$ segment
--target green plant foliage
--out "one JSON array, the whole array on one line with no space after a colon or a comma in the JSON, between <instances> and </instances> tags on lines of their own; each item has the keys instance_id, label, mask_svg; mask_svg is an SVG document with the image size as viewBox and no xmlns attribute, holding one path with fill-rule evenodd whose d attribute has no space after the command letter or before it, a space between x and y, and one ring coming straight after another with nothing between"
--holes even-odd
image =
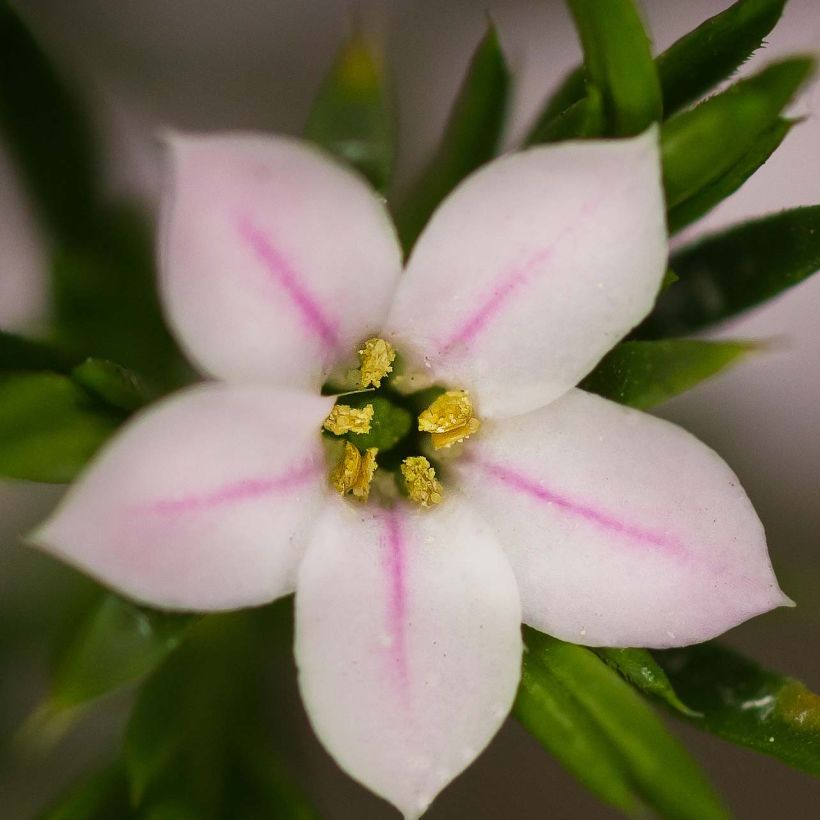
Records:
<instances>
[{"instance_id":1,"label":"green plant foliage","mask_svg":"<svg viewBox=\"0 0 820 820\"><path fill-rule=\"evenodd\" d=\"M390 180L394 158L394 137L387 89L382 64L363 37L358 35L351 38L341 49L314 102L305 131L306 137L362 172L378 190L385 190Z\"/></svg>"},{"instance_id":2,"label":"green plant foliage","mask_svg":"<svg viewBox=\"0 0 820 820\"><path fill-rule=\"evenodd\" d=\"M605 662L620 673L624 678L643 692L659 699L675 710L689 717L695 717L699 714L686 706L677 695L667 675L648 650L636 648L599 648L594 650Z\"/></svg>"},{"instance_id":3,"label":"green plant foliage","mask_svg":"<svg viewBox=\"0 0 820 820\"><path fill-rule=\"evenodd\" d=\"M538 739L545 738L563 714L558 693L562 690L588 720L586 730L580 721L571 726L564 723L564 734L587 734L585 746L587 752L603 745L610 748L610 761L599 765L595 782L601 795L614 804L627 809L630 791L664 817L679 820L727 818L726 812L697 766L631 685L589 649L560 641L525 627L524 634L526 647L521 685L514 712ZM581 777L584 763L572 755L573 745L565 743L557 753L564 749L569 769ZM613 762L620 772L621 782L607 781ZM551 697L560 705L548 705Z\"/></svg>"},{"instance_id":4,"label":"green plant foliage","mask_svg":"<svg viewBox=\"0 0 820 820\"><path fill-rule=\"evenodd\" d=\"M94 400L87 392L68 377L55 373L41 372L5 375L0 380L0 475L11 478L48 482L66 482L71 480L123 420L123 414Z\"/></svg>"},{"instance_id":5,"label":"green plant foliage","mask_svg":"<svg viewBox=\"0 0 820 820\"><path fill-rule=\"evenodd\" d=\"M73 708L150 673L182 641L197 618L193 616L164 613L145 609L109 593L102 593L90 608L84 620L57 657L51 682L50 705L56 709Z\"/></svg>"},{"instance_id":6,"label":"green plant foliage","mask_svg":"<svg viewBox=\"0 0 820 820\"><path fill-rule=\"evenodd\" d=\"M105 768L78 786L70 789L68 793L58 800L56 805L40 815L39 820L137 820L137 816L131 806L126 775L122 763L118 762Z\"/></svg>"},{"instance_id":7,"label":"green plant foliage","mask_svg":"<svg viewBox=\"0 0 820 820\"><path fill-rule=\"evenodd\" d=\"M139 378L132 372L113 362L100 359L87 359L72 369L71 374L74 381L108 405L130 413L148 402L148 393Z\"/></svg>"},{"instance_id":8,"label":"green plant foliage","mask_svg":"<svg viewBox=\"0 0 820 820\"><path fill-rule=\"evenodd\" d=\"M651 47L638 12L632 0L567 0L583 46L586 78L601 91L608 123L608 135L633 135L641 132L662 116L662 100L657 71L651 55Z\"/></svg>"},{"instance_id":9,"label":"green plant foliage","mask_svg":"<svg viewBox=\"0 0 820 820\"><path fill-rule=\"evenodd\" d=\"M476 50L451 111L442 140L434 156L402 204L397 215L399 234L406 249L411 248L432 213L445 196L465 177L494 156L502 134L510 90L510 77L495 29L490 25L486 34Z\"/></svg>"},{"instance_id":10,"label":"green plant foliage","mask_svg":"<svg viewBox=\"0 0 820 820\"><path fill-rule=\"evenodd\" d=\"M820 269L820 206L795 209L748 222L702 240L677 252L672 258L672 266L679 276L679 282L660 296L654 311L639 329L638 334L646 339L689 333L734 316L779 294L802 281Z\"/></svg>"},{"instance_id":11,"label":"green plant foliage","mask_svg":"<svg viewBox=\"0 0 820 820\"><path fill-rule=\"evenodd\" d=\"M605 128L605 116L602 95L594 85L588 83L585 96L554 117L544 122L542 126L534 128L527 140L529 145L562 141L564 140L589 138L602 135Z\"/></svg>"},{"instance_id":12,"label":"green plant foliage","mask_svg":"<svg viewBox=\"0 0 820 820\"><path fill-rule=\"evenodd\" d=\"M796 57L773 64L752 77L738 82L725 91L710 98L694 108L674 116L664 124L660 134L667 205L671 209L716 181L743 159L778 121L782 111L812 72L814 65L812 59Z\"/></svg>"},{"instance_id":13,"label":"green plant foliage","mask_svg":"<svg viewBox=\"0 0 820 820\"><path fill-rule=\"evenodd\" d=\"M703 715L695 723L727 740L776 757L795 767L820 777L820 697L798 681L764 669L754 662L716 643L700 645L654 653L656 658L685 702Z\"/></svg>"},{"instance_id":14,"label":"green plant foliage","mask_svg":"<svg viewBox=\"0 0 820 820\"><path fill-rule=\"evenodd\" d=\"M668 212L668 222L670 233L676 233L702 217L713 208L740 188L769 158L780 145L797 121L778 118L772 127L763 133L748 152L733 166L721 176Z\"/></svg>"},{"instance_id":15,"label":"green plant foliage","mask_svg":"<svg viewBox=\"0 0 820 820\"><path fill-rule=\"evenodd\" d=\"M30 340L15 334L0 330L0 374L12 372L39 371L46 370L58 372L67 372L72 364L71 359L52 346L41 342Z\"/></svg>"},{"instance_id":16,"label":"green plant foliage","mask_svg":"<svg viewBox=\"0 0 820 820\"><path fill-rule=\"evenodd\" d=\"M68 245L91 235L98 207L95 179L97 157L83 114L24 24L4 0L0 0L0 130L45 221L54 237Z\"/></svg>"},{"instance_id":17,"label":"green plant foliage","mask_svg":"<svg viewBox=\"0 0 820 820\"><path fill-rule=\"evenodd\" d=\"M710 378L760 346L754 343L742 341L711 341L684 339L669 339L656 341L627 341L616 346L581 383L582 388L623 404L641 409L648 409L690 389L704 380Z\"/></svg>"}]
</instances>

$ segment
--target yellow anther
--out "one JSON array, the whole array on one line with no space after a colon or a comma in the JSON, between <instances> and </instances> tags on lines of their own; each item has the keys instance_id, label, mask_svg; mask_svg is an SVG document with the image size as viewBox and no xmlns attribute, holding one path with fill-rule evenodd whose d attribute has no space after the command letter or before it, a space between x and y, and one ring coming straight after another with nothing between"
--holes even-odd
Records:
<instances>
[{"instance_id":1,"label":"yellow anther","mask_svg":"<svg viewBox=\"0 0 820 820\"><path fill-rule=\"evenodd\" d=\"M401 466L401 471L405 481L409 496L413 501L425 507L440 503L442 499L443 489L441 484L436 477L435 470L423 455L405 458Z\"/></svg>"},{"instance_id":2,"label":"yellow anther","mask_svg":"<svg viewBox=\"0 0 820 820\"><path fill-rule=\"evenodd\" d=\"M348 442L345 442L344 452L340 461L331 474L330 478L332 486L343 496L350 493L359 500L366 501L369 495L370 487L377 466L375 457L378 452L376 448L370 448L362 454L356 447Z\"/></svg>"},{"instance_id":3,"label":"yellow anther","mask_svg":"<svg viewBox=\"0 0 820 820\"><path fill-rule=\"evenodd\" d=\"M480 421L473 416L473 407L468 391L454 390L443 393L425 410L418 417L418 430L431 433L432 442L435 449L445 448L462 441L476 432L480 426Z\"/></svg>"},{"instance_id":4,"label":"yellow anther","mask_svg":"<svg viewBox=\"0 0 820 820\"><path fill-rule=\"evenodd\" d=\"M392 366L396 356L396 352L390 343L380 338L371 338L364 342L364 347L358 351L361 363L360 370L360 382L362 389L370 386L379 387L382 379L393 370Z\"/></svg>"},{"instance_id":5,"label":"yellow anther","mask_svg":"<svg viewBox=\"0 0 820 820\"><path fill-rule=\"evenodd\" d=\"M364 434L370 432L374 410L373 406L369 404L362 408L355 408L347 405L336 404L323 424L323 428L336 435L342 435L350 432L358 434Z\"/></svg>"}]
</instances>

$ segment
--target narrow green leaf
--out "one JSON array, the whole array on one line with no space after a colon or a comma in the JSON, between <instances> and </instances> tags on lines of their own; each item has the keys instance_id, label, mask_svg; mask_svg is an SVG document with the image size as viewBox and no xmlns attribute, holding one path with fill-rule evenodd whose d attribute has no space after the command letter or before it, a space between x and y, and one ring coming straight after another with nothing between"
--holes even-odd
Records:
<instances>
[{"instance_id":1,"label":"narrow green leaf","mask_svg":"<svg viewBox=\"0 0 820 820\"><path fill-rule=\"evenodd\" d=\"M11 478L48 482L66 482L71 480L122 421L122 415L92 399L89 394L69 378L55 373L42 372L8 375L0 378L0 475Z\"/></svg>"},{"instance_id":2,"label":"narrow green leaf","mask_svg":"<svg viewBox=\"0 0 820 820\"><path fill-rule=\"evenodd\" d=\"M744 158L754 147L760 138L776 124L782 111L813 70L813 61L808 58L792 58L772 65L750 78L741 81L690 110L678 114L664 124L661 131L661 145L667 203L670 209L703 190L708 185L718 179Z\"/></svg>"},{"instance_id":3,"label":"narrow green leaf","mask_svg":"<svg viewBox=\"0 0 820 820\"><path fill-rule=\"evenodd\" d=\"M730 741L776 757L795 767L820 777L820 697L798 681L765 669L731 650L714 642L695 646L654 653L682 698L693 708L702 713L703 717L692 722Z\"/></svg>"},{"instance_id":4,"label":"narrow green leaf","mask_svg":"<svg viewBox=\"0 0 820 820\"><path fill-rule=\"evenodd\" d=\"M528 138L528 144L539 144L555 142L572 139L581 139L599 136L604 132L605 124L603 97L596 87L590 84L587 89L586 95L555 117L545 122L542 127L534 129Z\"/></svg>"},{"instance_id":5,"label":"narrow green leaf","mask_svg":"<svg viewBox=\"0 0 820 820\"><path fill-rule=\"evenodd\" d=\"M671 262L681 281L661 295L653 312L637 331L640 337L649 338L686 334L734 316L779 294L802 281L820 269L820 206L795 209L745 223L702 240L677 252Z\"/></svg>"},{"instance_id":6,"label":"narrow green leaf","mask_svg":"<svg viewBox=\"0 0 820 820\"><path fill-rule=\"evenodd\" d=\"M121 762L116 762L97 773L81 784L72 788L51 808L40 815L39 820L115 820L137 820L130 804L127 779Z\"/></svg>"},{"instance_id":7,"label":"narrow green leaf","mask_svg":"<svg viewBox=\"0 0 820 820\"><path fill-rule=\"evenodd\" d=\"M491 24L475 52L452 109L439 148L400 208L397 217L399 233L405 248L410 249L436 207L461 180L495 155L503 130L510 89L510 76L495 29Z\"/></svg>"},{"instance_id":8,"label":"narrow green leaf","mask_svg":"<svg viewBox=\"0 0 820 820\"><path fill-rule=\"evenodd\" d=\"M589 649L557 640L526 627L524 632L527 649L524 659L525 669L529 664L531 673L550 675L568 690L616 751L633 786L643 799L663 816L676 820L727 818L726 812L696 764L634 689Z\"/></svg>"},{"instance_id":9,"label":"narrow green leaf","mask_svg":"<svg viewBox=\"0 0 820 820\"><path fill-rule=\"evenodd\" d=\"M394 141L388 94L382 64L363 37L357 34L342 47L314 102L305 131L306 137L356 168L368 178L377 190L385 190L391 177L394 157Z\"/></svg>"},{"instance_id":10,"label":"narrow green leaf","mask_svg":"<svg viewBox=\"0 0 820 820\"><path fill-rule=\"evenodd\" d=\"M192 616L162 613L139 607L112 594L103 593L98 603L91 608L85 621L57 659L51 685L50 700L53 707L59 709L71 708L107 693L152 671L182 641L196 619Z\"/></svg>"},{"instance_id":11,"label":"narrow green leaf","mask_svg":"<svg viewBox=\"0 0 820 820\"><path fill-rule=\"evenodd\" d=\"M52 346L42 342L27 339L19 335L0 330L0 373L48 370L58 372L66 372L71 365L71 359Z\"/></svg>"},{"instance_id":12,"label":"narrow green leaf","mask_svg":"<svg viewBox=\"0 0 820 820\"><path fill-rule=\"evenodd\" d=\"M664 115L668 117L705 94L739 67L762 43L763 39L772 29L781 15L786 0L740 0L727 9L706 21L700 26L677 41L655 59L663 97ZM549 98L537 118L525 144L540 142L536 135L547 130L553 120L579 101L586 93L583 67L579 66L568 74L557 89Z\"/></svg>"},{"instance_id":13,"label":"narrow green leaf","mask_svg":"<svg viewBox=\"0 0 820 820\"><path fill-rule=\"evenodd\" d=\"M673 709L689 717L695 717L700 715L683 703L675 691L667 675L648 650L636 648L599 648L594 650L605 662L615 669L628 681L642 691L661 700Z\"/></svg>"},{"instance_id":14,"label":"narrow green leaf","mask_svg":"<svg viewBox=\"0 0 820 820\"><path fill-rule=\"evenodd\" d=\"M729 170L697 193L670 210L667 217L670 233L676 233L702 217L718 204L738 190L769 158L780 145L797 121L778 118L772 127L763 133L749 151Z\"/></svg>"},{"instance_id":15,"label":"narrow green leaf","mask_svg":"<svg viewBox=\"0 0 820 820\"><path fill-rule=\"evenodd\" d=\"M702 381L715 375L760 346L752 342L742 341L713 341L682 339L667 339L656 341L627 341L616 346L580 384L583 389L632 407L648 409L690 389Z\"/></svg>"},{"instance_id":16,"label":"narrow green leaf","mask_svg":"<svg viewBox=\"0 0 820 820\"><path fill-rule=\"evenodd\" d=\"M642 803L618 754L585 709L578 704L571 691L549 674L548 668L525 656L520 685L513 711L515 716L529 732L583 784L605 802L630 815L636 814Z\"/></svg>"},{"instance_id":17,"label":"narrow green leaf","mask_svg":"<svg viewBox=\"0 0 820 820\"><path fill-rule=\"evenodd\" d=\"M757 50L781 17L786 0L740 0L727 9L711 18L672 45L656 60L663 90L665 112L668 116L704 95L712 88L729 76Z\"/></svg>"},{"instance_id":18,"label":"narrow green leaf","mask_svg":"<svg viewBox=\"0 0 820 820\"><path fill-rule=\"evenodd\" d=\"M642 132L653 122L660 120L662 115L661 91L649 41L639 14L632 0L568 0L583 47L587 80L601 90L611 135L632 135Z\"/></svg>"},{"instance_id":19,"label":"narrow green leaf","mask_svg":"<svg viewBox=\"0 0 820 820\"><path fill-rule=\"evenodd\" d=\"M96 215L95 165L97 161L84 117L47 58L18 16L4 0L0 0L0 130L47 225L54 237L67 244L89 235Z\"/></svg>"},{"instance_id":20,"label":"narrow green leaf","mask_svg":"<svg viewBox=\"0 0 820 820\"><path fill-rule=\"evenodd\" d=\"M106 360L89 358L71 370L72 379L108 405L128 412L132 412L146 404L148 400L147 390L136 374L113 362Z\"/></svg>"}]
</instances>

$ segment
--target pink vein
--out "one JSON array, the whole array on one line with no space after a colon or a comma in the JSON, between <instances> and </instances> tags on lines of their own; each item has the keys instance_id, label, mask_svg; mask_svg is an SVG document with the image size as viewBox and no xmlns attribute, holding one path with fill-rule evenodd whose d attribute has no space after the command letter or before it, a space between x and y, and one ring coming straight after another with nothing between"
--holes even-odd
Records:
<instances>
[{"instance_id":1,"label":"pink vein","mask_svg":"<svg viewBox=\"0 0 820 820\"><path fill-rule=\"evenodd\" d=\"M407 604L406 575L406 544L399 511L393 508L385 512L383 519L385 530L384 547L386 548L385 563L389 583L387 619L392 640L391 651L392 665L397 678L406 695L409 678L406 651L406 626Z\"/></svg>"},{"instance_id":2,"label":"pink vein","mask_svg":"<svg viewBox=\"0 0 820 820\"><path fill-rule=\"evenodd\" d=\"M324 347L330 351L336 350L340 346L336 324L326 314L318 299L300 280L298 273L292 264L246 216L239 216L238 227L241 237L250 245L258 259L263 263L270 276L286 293L298 310L304 327L318 337Z\"/></svg>"},{"instance_id":3,"label":"pink vein","mask_svg":"<svg viewBox=\"0 0 820 820\"><path fill-rule=\"evenodd\" d=\"M300 464L280 475L248 478L224 484L208 492L188 494L184 496L161 498L140 506L134 511L161 515L177 515L212 510L219 507L258 498L267 495L274 495L300 487L317 474L320 465L315 461L309 461Z\"/></svg>"},{"instance_id":4,"label":"pink vein","mask_svg":"<svg viewBox=\"0 0 820 820\"><path fill-rule=\"evenodd\" d=\"M678 539L672 536L644 528L586 504L575 501L548 489L532 478L500 464L476 460L472 462L494 478L513 490L554 506L569 514L607 531L621 535L641 544L660 549L681 557L686 555L687 551Z\"/></svg>"}]
</instances>

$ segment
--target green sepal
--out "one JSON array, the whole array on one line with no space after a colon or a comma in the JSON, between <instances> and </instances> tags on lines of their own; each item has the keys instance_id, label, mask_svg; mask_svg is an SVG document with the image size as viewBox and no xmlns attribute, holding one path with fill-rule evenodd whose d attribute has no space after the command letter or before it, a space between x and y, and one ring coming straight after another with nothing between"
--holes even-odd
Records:
<instances>
[{"instance_id":1,"label":"green sepal","mask_svg":"<svg viewBox=\"0 0 820 820\"><path fill-rule=\"evenodd\" d=\"M725 91L710 98L694 108L674 116L664 124L661 130L661 147L667 206L673 208L720 178L752 150L760 138L776 124L783 109L811 74L814 64L812 59L797 57L773 64L754 76L736 83Z\"/></svg>"},{"instance_id":2,"label":"green sepal","mask_svg":"<svg viewBox=\"0 0 820 820\"><path fill-rule=\"evenodd\" d=\"M654 653L676 690L687 704L701 713L703 717L692 720L694 724L732 742L778 758L792 766L820 777L820 697L798 681L763 668L756 663L717 643L707 643L699 645Z\"/></svg>"},{"instance_id":3,"label":"green sepal","mask_svg":"<svg viewBox=\"0 0 820 820\"><path fill-rule=\"evenodd\" d=\"M637 648L598 648L593 650L609 665L616 670L630 683L645 693L659 699L674 710L688 717L697 717L701 715L687 706L676 693L667 675L648 650Z\"/></svg>"},{"instance_id":4,"label":"green sepal","mask_svg":"<svg viewBox=\"0 0 820 820\"><path fill-rule=\"evenodd\" d=\"M632 0L568 0L584 51L586 80L601 90L608 123L608 134L614 136L627 136L641 133L652 123L661 119L663 111L660 85L657 72L651 53L651 46L639 14Z\"/></svg>"},{"instance_id":5,"label":"green sepal","mask_svg":"<svg viewBox=\"0 0 820 820\"><path fill-rule=\"evenodd\" d=\"M649 409L686 391L723 370L751 352L760 348L759 343L744 341L712 341L685 339L667 339L655 341L625 341L616 346L581 383L581 388L622 404L640 409Z\"/></svg>"},{"instance_id":6,"label":"green sepal","mask_svg":"<svg viewBox=\"0 0 820 820\"><path fill-rule=\"evenodd\" d=\"M527 144L543 144L573 139L581 139L599 136L605 131L605 115L602 95L595 85L589 84L583 97L555 117L547 121L539 128L535 128L528 137Z\"/></svg>"},{"instance_id":7,"label":"green sepal","mask_svg":"<svg viewBox=\"0 0 820 820\"><path fill-rule=\"evenodd\" d=\"M753 146L734 166L713 182L669 211L667 218L670 234L676 233L701 218L713 208L738 190L769 158L780 145L791 130L798 121L777 118L773 126L761 134Z\"/></svg>"},{"instance_id":8,"label":"green sepal","mask_svg":"<svg viewBox=\"0 0 820 820\"><path fill-rule=\"evenodd\" d=\"M164 613L139 606L109 593L102 593L89 610L87 616L57 657L50 687L49 702L53 710L73 708L139 679L152 671L178 646L196 620L196 616Z\"/></svg>"},{"instance_id":9,"label":"green sepal","mask_svg":"<svg viewBox=\"0 0 820 820\"><path fill-rule=\"evenodd\" d=\"M539 704L527 701L533 697L533 679L552 691L560 685L590 720L601 742L607 743L622 773L623 779L642 800L663 816L677 820L714 820L727 818L726 811L694 761L666 728L639 693L591 650L561 641L524 627L525 650L522 677L531 683L519 689L516 714L524 713L530 723L538 721ZM543 736L545 730L536 732L537 737Z\"/></svg>"},{"instance_id":10,"label":"green sepal","mask_svg":"<svg viewBox=\"0 0 820 820\"><path fill-rule=\"evenodd\" d=\"M373 51L365 38L357 34L344 44L325 79L313 104L305 130L307 138L360 171L377 190L385 191L391 178L394 159L394 137L387 85L381 59Z\"/></svg>"},{"instance_id":11,"label":"green sepal","mask_svg":"<svg viewBox=\"0 0 820 820\"><path fill-rule=\"evenodd\" d=\"M653 338L690 333L732 317L773 297L804 280L820 269L820 205L794 209L745 223L708 237L673 254L672 265L681 280L661 296L654 310L636 333L643 338Z\"/></svg>"},{"instance_id":12,"label":"green sepal","mask_svg":"<svg viewBox=\"0 0 820 820\"><path fill-rule=\"evenodd\" d=\"M463 178L494 157L503 131L510 90L510 76L495 29L490 23L484 37L477 47L450 113L446 127L438 149L402 204L397 215L399 234L405 249L411 248L436 207Z\"/></svg>"},{"instance_id":13,"label":"green sepal","mask_svg":"<svg viewBox=\"0 0 820 820\"><path fill-rule=\"evenodd\" d=\"M9 478L58 483L71 481L102 444L117 428L125 417L123 413L94 399L89 393L67 376L48 372L6 374L0 380L0 475Z\"/></svg>"}]
</instances>

